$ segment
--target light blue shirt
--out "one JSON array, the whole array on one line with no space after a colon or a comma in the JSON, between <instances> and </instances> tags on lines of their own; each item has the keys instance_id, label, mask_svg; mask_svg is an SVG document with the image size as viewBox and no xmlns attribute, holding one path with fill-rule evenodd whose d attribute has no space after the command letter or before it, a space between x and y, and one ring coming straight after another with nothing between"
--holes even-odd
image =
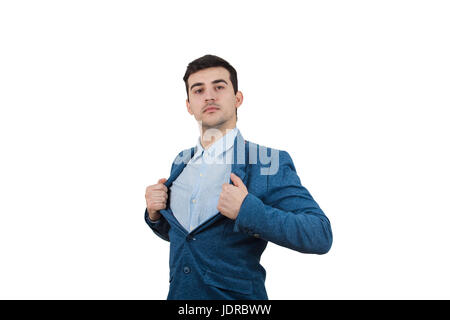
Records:
<instances>
[{"instance_id":1,"label":"light blue shirt","mask_svg":"<svg viewBox=\"0 0 450 320\"><path fill-rule=\"evenodd\" d=\"M206 150L202 147L200 136L198 140L195 153L181 173L173 183L170 189L170 208L178 221L189 233L197 227L218 213L217 207L223 183L229 183L231 171L231 163L233 159L233 146L235 138L239 130L235 127L215 142Z\"/></svg>"}]
</instances>

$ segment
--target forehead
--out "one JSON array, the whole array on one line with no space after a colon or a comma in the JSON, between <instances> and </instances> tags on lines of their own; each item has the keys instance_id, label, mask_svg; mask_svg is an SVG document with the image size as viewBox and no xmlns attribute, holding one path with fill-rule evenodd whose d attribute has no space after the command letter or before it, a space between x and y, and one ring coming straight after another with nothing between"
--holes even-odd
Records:
<instances>
[{"instance_id":1,"label":"forehead","mask_svg":"<svg viewBox=\"0 0 450 320\"><path fill-rule=\"evenodd\" d=\"M230 79L230 75L228 70L223 67L210 67L212 68L207 68L196 72L190 75L188 79L188 84L192 84L197 82L208 83L214 80L219 79L229 80Z\"/></svg>"}]
</instances>

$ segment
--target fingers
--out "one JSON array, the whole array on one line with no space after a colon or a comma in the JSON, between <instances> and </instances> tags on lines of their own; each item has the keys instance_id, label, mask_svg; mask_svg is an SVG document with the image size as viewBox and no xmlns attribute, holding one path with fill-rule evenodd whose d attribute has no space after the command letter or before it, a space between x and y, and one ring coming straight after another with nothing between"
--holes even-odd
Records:
<instances>
[{"instance_id":1,"label":"fingers","mask_svg":"<svg viewBox=\"0 0 450 320\"><path fill-rule=\"evenodd\" d=\"M158 180L158 184L163 183L164 183L168 180L166 178L162 178Z\"/></svg>"},{"instance_id":2,"label":"fingers","mask_svg":"<svg viewBox=\"0 0 450 320\"><path fill-rule=\"evenodd\" d=\"M147 208L151 211L157 211L166 208L167 198L159 198L151 197L146 199L147 201Z\"/></svg>"},{"instance_id":3,"label":"fingers","mask_svg":"<svg viewBox=\"0 0 450 320\"><path fill-rule=\"evenodd\" d=\"M227 183L223 183L222 186L222 191L230 190L229 188L233 189L235 186L231 184Z\"/></svg>"},{"instance_id":4,"label":"fingers","mask_svg":"<svg viewBox=\"0 0 450 320\"><path fill-rule=\"evenodd\" d=\"M240 187L244 185L243 181L238 176L233 173L231 173L230 177L233 183L236 187Z\"/></svg>"},{"instance_id":5,"label":"fingers","mask_svg":"<svg viewBox=\"0 0 450 320\"><path fill-rule=\"evenodd\" d=\"M167 193L160 193L158 194L150 193L145 195L147 196L145 197L148 201L155 202L165 202L168 200L168 196Z\"/></svg>"},{"instance_id":6,"label":"fingers","mask_svg":"<svg viewBox=\"0 0 450 320\"><path fill-rule=\"evenodd\" d=\"M159 210L166 209L166 205L168 198L168 188L163 184L168 180L165 178L159 179L157 184L146 187L145 197L147 202L147 206L148 210L154 212Z\"/></svg>"},{"instance_id":7,"label":"fingers","mask_svg":"<svg viewBox=\"0 0 450 320\"><path fill-rule=\"evenodd\" d=\"M151 200L150 199L149 204L153 209L157 209L157 207L164 206L165 208L166 202L167 201L155 200Z\"/></svg>"},{"instance_id":8,"label":"fingers","mask_svg":"<svg viewBox=\"0 0 450 320\"><path fill-rule=\"evenodd\" d=\"M164 179L160 179L157 185L160 188L166 192L168 192L168 189L163 183L167 181L167 179L163 178ZM161 181L163 182L160 182Z\"/></svg>"},{"instance_id":9,"label":"fingers","mask_svg":"<svg viewBox=\"0 0 450 320\"><path fill-rule=\"evenodd\" d=\"M157 184L152 186L151 185L151 189L155 191L160 190L166 192L168 192L168 188L163 184Z\"/></svg>"},{"instance_id":10,"label":"fingers","mask_svg":"<svg viewBox=\"0 0 450 320\"><path fill-rule=\"evenodd\" d=\"M168 192L168 188L163 184L161 183L157 183L159 184L152 185L147 187L146 189L146 193L159 190L166 192Z\"/></svg>"},{"instance_id":11,"label":"fingers","mask_svg":"<svg viewBox=\"0 0 450 320\"><path fill-rule=\"evenodd\" d=\"M164 209L166 209L166 203L150 203L147 208L150 211L158 211Z\"/></svg>"},{"instance_id":12,"label":"fingers","mask_svg":"<svg viewBox=\"0 0 450 320\"><path fill-rule=\"evenodd\" d=\"M167 200L168 194L168 193L162 190L151 190L149 193L150 197L161 198L165 197Z\"/></svg>"},{"instance_id":13,"label":"fingers","mask_svg":"<svg viewBox=\"0 0 450 320\"><path fill-rule=\"evenodd\" d=\"M167 196L151 196L149 200L156 202L164 202L164 204L167 200Z\"/></svg>"}]
</instances>

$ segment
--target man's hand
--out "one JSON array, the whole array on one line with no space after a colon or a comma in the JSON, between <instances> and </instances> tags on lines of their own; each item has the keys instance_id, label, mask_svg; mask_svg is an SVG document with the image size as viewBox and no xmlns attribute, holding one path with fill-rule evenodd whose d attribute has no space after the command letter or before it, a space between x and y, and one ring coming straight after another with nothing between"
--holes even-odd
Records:
<instances>
[{"instance_id":1,"label":"man's hand","mask_svg":"<svg viewBox=\"0 0 450 320\"><path fill-rule=\"evenodd\" d=\"M146 189L145 197L147 205L147 209L150 219L154 221L160 219L161 215L158 211L166 208L166 204L168 197L168 189L163 183L167 181L167 179L163 178L159 179L158 183L154 185L148 186Z\"/></svg>"},{"instance_id":2,"label":"man's hand","mask_svg":"<svg viewBox=\"0 0 450 320\"><path fill-rule=\"evenodd\" d=\"M240 208L244 199L247 195L248 191L245 185L239 177L233 173L231 173L231 178L233 185L226 183L222 184L222 192L221 192L217 207L221 214L233 220L237 218Z\"/></svg>"}]
</instances>

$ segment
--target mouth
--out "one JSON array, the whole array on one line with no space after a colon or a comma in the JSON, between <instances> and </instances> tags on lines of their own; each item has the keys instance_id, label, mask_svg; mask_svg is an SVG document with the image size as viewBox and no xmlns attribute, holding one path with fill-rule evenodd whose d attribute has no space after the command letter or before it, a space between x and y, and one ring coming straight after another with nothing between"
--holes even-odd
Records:
<instances>
[{"instance_id":1,"label":"mouth","mask_svg":"<svg viewBox=\"0 0 450 320\"><path fill-rule=\"evenodd\" d=\"M218 108L214 107L209 107L203 111L205 112L203 113L208 113L218 111L216 110L220 110Z\"/></svg>"}]
</instances>

